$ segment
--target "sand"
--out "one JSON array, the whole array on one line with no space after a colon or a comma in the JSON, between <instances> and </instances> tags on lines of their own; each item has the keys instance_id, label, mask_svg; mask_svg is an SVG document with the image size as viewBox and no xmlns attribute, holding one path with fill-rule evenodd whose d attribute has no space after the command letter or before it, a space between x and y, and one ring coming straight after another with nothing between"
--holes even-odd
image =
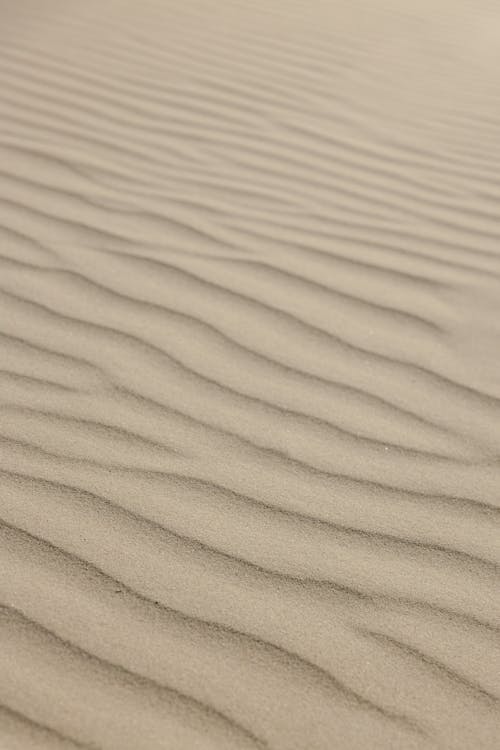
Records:
<instances>
[{"instance_id":1,"label":"sand","mask_svg":"<svg viewBox=\"0 0 500 750\"><path fill-rule=\"evenodd\" d=\"M0 0L0 750L432 750L495 750L500 733L500 5L486 0L309 0Z\"/></svg>"}]
</instances>

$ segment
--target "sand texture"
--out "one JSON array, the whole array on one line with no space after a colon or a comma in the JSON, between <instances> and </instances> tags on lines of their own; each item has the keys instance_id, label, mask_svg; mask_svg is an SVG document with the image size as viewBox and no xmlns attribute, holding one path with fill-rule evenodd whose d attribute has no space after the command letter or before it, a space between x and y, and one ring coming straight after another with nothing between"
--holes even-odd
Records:
<instances>
[{"instance_id":1,"label":"sand texture","mask_svg":"<svg viewBox=\"0 0 500 750\"><path fill-rule=\"evenodd\" d=\"M498 750L500 740L500 3L484 0L0 0L0 750Z\"/></svg>"}]
</instances>

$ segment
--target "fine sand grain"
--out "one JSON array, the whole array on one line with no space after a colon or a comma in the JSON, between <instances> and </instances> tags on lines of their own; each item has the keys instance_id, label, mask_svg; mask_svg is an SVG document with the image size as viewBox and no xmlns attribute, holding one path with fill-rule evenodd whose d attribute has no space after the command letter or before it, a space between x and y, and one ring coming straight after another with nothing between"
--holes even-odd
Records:
<instances>
[{"instance_id":1,"label":"fine sand grain","mask_svg":"<svg viewBox=\"0 0 500 750\"><path fill-rule=\"evenodd\" d=\"M0 749L12 750L497 750L500 728L500 3L483 0L0 0Z\"/></svg>"}]
</instances>

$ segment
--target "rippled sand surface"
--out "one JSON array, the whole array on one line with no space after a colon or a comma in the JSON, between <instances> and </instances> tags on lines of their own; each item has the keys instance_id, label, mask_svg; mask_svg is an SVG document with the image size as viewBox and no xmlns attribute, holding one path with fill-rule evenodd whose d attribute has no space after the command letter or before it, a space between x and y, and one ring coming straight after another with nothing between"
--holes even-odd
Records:
<instances>
[{"instance_id":1,"label":"rippled sand surface","mask_svg":"<svg viewBox=\"0 0 500 750\"><path fill-rule=\"evenodd\" d=\"M495 750L500 745L500 6L497 2L448 0L0 0L0 748L10 750Z\"/></svg>"}]
</instances>

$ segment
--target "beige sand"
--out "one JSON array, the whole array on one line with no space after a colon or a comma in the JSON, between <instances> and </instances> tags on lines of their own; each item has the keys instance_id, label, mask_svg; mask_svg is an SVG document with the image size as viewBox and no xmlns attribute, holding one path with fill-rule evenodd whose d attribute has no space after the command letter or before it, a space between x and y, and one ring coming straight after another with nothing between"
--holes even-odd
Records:
<instances>
[{"instance_id":1,"label":"beige sand","mask_svg":"<svg viewBox=\"0 0 500 750\"><path fill-rule=\"evenodd\" d=\"M500 741L500 4L478 0L0 0L0 749L210 750L494 750Z\"/></svg>"}]
</instances>

